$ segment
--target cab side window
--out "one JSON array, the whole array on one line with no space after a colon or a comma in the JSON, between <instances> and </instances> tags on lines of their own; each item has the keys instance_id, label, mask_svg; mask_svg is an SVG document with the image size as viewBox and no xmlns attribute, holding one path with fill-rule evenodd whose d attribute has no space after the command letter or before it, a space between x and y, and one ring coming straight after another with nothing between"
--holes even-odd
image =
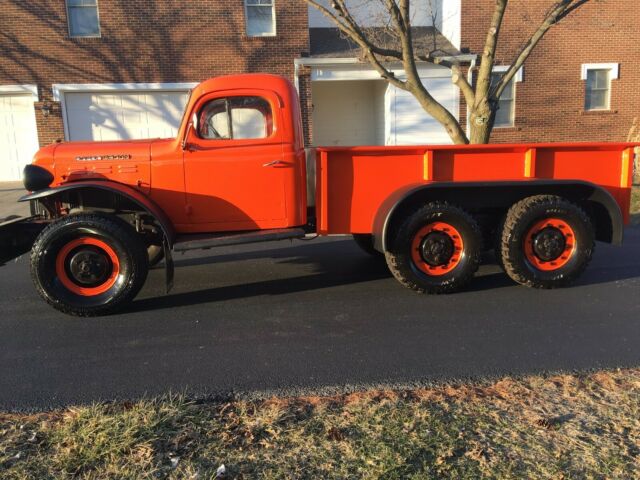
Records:
<instances>
[{"instance_id":1,"label":"cab side window","mask_svg":"<svg viewBox=\"0 0 640 480\"><path fill-rule=\"evenodd\" d=\"M258 139L270 137L273 131L273 124L271 107L264 98L253 96L245 96L243 97L232 97L212 100L204 105L200 112L198 124L198 133L201 138L214 140L243 139Z\"/></svg>"}]
</instances>

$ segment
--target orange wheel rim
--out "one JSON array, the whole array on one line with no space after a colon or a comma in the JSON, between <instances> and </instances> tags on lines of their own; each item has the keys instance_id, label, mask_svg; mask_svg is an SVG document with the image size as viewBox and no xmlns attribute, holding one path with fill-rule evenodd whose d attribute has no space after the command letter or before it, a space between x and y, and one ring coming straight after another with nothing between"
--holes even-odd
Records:
<instances>
[{"instance_id":1,"label":"orange wheel rim","mask_svg":"<svg viewBox=\"0 0 640 480\"><path fill-rule=\"evenodd\" d=\"M575 253L577 244L575 233L570 224L563 220L556 218L546 218L536 222L526 233L524 241L524 251L527 261L535 268L542 271L552 271L560 269L568 263Z\"/></svg>"},{"instance_id":2,"label":"orange wheel rim","mask_svg":"<svg viewBox=\"0 0 640 480\"><path fill-rule=\"evenodd\" d=\"M454 270L459 264L463 256L464 250L464 244L461 233L451 224L444 222L433 222L421 228L414 236L411 247L411 253L412 259L416 267L422 272L430 276L439 276L444 275Z\"/></svg>"},{"instance_id":3,"label":"orange wheel rim","mask_svg":"<svg viewBox=\"0 0 640 480\"><path fill-rule=\"evenodd\" d=\"M99 295L107 291L116 283L120 270L120 266L117 254L108 244L101 240L91 237L81 237L68 242L58 253L56 257L56 274L63 286L73 293L82 296L92 296ZM84 283L69 272L72 268L71 262L83 262L82 253L100 260L96 263L105 262L99 265L104 269L97 281ZM91 275L91 265L86 267L82 264L77 267L73 266L80 274L84 273Z\"/></svg>"}]
</instances>

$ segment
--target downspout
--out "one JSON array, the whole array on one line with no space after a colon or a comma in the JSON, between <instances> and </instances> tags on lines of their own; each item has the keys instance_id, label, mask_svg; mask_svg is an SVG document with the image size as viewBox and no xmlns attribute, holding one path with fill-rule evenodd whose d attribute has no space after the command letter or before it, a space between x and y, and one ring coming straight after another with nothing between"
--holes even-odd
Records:
<instances>
[{"instance_id":1,"label":"downspout","mask_svg":"<svg viewBox=\"0 0 640 480\"><path fill-rule=\"evenodd\" d=\"M302 59L294 59L294 85L299 95L300 92L299 77L299 76L301 60Z\"/></svg>"}]
</instances>

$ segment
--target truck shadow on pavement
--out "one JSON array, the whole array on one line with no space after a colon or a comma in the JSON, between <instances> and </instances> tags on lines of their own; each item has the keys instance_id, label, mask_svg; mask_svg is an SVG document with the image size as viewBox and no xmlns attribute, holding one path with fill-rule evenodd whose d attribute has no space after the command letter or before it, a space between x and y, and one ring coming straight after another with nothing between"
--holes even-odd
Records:
<instances>
[{"instance_id":1,"label":"truck shadow on pavement","mask_svg":"<svg viewBox=\"0 0 640 480\"><path fill-rule=\"evenodd\" d=\"M220 278L220 269L229 269L231 263L238 263L238 268L232 270L238 275L236 279L221 278L220 286L140 299L135 302L128 311L145 311L227 301L253 297L283 295L385 280L389 280L390 288L382 287L394 296L404 289L394 281L383 258L372 257L360 251L351 240L343 239L296 246L249 251L224 252L219 255L195 258L176 258L176 285L193 275L186 272L194 268L198 273L195 278L206 280ZM585 273L572 288L640 278L640 254L630 254L629 250L637 250L640 237L640 229L635 228L627 234L627 244L621 248L598 243L594 260ZM487 255L476 277L466 289L450 296L454 297L470 293L518 286L496 265L492 255ZM249 271L247 263L253 266ZM407 291L408 295L417 295Z\"/></svg>"},{"instance_id":2,"label":"truck shadow on pavement","mask_svg":"<svg viewBox=\"0 0 640 480\"><path fill-rule=\"evenodd\" d=\"M261 280L235 284L144 299L135 301L130 311L151 310L198 304L209 303L267 295L272 296L317 290L392 278L383 258L375 258L361 252L355 245L345 245L346 241L333 241L326 243L248 252L232 253L203 258L176 259L176 285L180 283L182 275L187 268L208 268L214 277L216 273L216 266L238 262L259 262L264 265L268 275L278 275L278 278ZM293 272L299 274L283 278L280 274ZM238 269L246 269L246 263L238 264ZM253 270L257 274L248 278L258 279L259 271ZM310 273L299 276L301 269ZM242 275L242 279L247 279L247 275Z\"/></svg>"}]
</instances>

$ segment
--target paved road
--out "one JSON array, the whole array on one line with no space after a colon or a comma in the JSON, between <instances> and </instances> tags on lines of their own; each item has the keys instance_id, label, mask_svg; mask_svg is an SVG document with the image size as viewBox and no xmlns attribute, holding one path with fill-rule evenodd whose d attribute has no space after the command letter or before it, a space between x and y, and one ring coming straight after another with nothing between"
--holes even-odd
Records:
<instances>
[{"instance_id":1,"label":"paved road","mask_svg":"<svg viewBox=\"0 0 640 480\"><path fill-rule=\"evenodd\" d=\"M217 252L202 252L177 258L176 287L170 296L161 296L163 270L152 270L148 284L129 312L111 317L85 320L59 315L39 300L30 284L25 258L0 269L0 408L22 409L186 390L199 395L274 391L288 393L342 390L371 385L408 386L443 379L558 370L640 365L640 227L627 231L627 243L622 249L601 245L592 265L577 287L554 291L538 291L515 286L494 266L484 266L469 291L447 296L421 296L401 288L390 276L383 264L361 253L349 239L318 240L289 246L288 242L228 248Z\"/></svg>"}]
</instances>

